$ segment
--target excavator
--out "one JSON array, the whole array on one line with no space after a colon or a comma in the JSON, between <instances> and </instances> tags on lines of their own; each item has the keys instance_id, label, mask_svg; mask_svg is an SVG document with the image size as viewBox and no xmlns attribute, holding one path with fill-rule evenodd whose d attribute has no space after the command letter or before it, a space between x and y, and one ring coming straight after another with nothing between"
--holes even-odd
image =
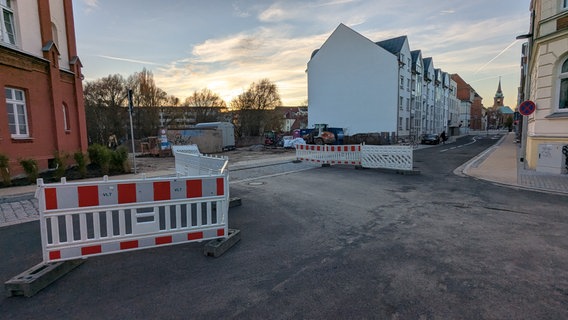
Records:
<instances>
[{"instance_id":1,"label":"excavator","mask_svg":"<svg viewBox=\"0 0 568 320\"><path fill-rule=\"evenodd\" d=\"M335 134L329 131L328 130L328 124L315 124L313 129L302 137L306 142L308 144L315 144L319 145L328 144L334 144L336 140Z\"/></svg>"}]
</instances>

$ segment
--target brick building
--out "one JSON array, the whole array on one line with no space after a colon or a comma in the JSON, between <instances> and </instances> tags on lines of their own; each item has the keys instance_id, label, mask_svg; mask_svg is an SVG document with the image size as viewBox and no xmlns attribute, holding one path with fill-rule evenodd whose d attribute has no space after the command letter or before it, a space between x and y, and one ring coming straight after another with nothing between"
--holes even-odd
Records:
<instances>
[{"instance_id":1,"label":"brick building","mask_svg":"<svg viewBox=\"0 0 568 320\"><path fill-rule=\"evenodd\" d=\"M456 83L457 87L457 97L460 102L460 118L461 128L460 126L461 133L467 133L467 129L478 130L482 130L486 128L483 125L483 118L485 115L483 111L482 97L467 83L457 74L452 74L451 77Z\"/></svg>"},{"instance_id":2,"label":"brick building","mask_svg":"<svg viewBox=\"0 0 568 320\"><path fill-rule=\"evenodd\" d=\"M85 152L87 148L87 140L80 60L77 55L72 5L72 0L0 0L1 19L0 48L0 90L0 100L4 105L0 110L0 154L8 157L11 176L15 176L23 172L19 164L20 159L36 159L40 172L52 166L55 153L72 154L78 151Z\"/></svg>"}]
</instances>

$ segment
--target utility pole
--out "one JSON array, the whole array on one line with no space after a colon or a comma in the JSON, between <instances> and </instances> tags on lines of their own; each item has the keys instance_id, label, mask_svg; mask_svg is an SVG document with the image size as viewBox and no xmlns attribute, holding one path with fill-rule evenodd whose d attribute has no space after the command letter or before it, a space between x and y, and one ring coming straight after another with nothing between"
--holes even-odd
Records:
<instances>
[{"instance_id":1,"label":"utility pole","mask_svg":"<svg viewBox=\"0 0 568 320\"><path fill-rule=\"evenodd\" d=\"M134 130L133 129L133 119L132 117L133 111L132 90L133 89L128 89L128 95L129 111L130 127L131 135L132 151L133 155L132 159L133 163L134 173L137 174L136 160L135 151Z\"/></svg>"}]
</instances>

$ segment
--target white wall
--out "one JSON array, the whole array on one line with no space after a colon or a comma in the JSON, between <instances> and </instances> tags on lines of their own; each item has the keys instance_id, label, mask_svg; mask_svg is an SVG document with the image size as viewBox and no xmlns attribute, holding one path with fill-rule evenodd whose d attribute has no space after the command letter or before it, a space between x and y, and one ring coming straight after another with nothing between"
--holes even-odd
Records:
<instances>
[{"instance_id":1,"label":"white wall","mask_svg":"<svg viewBox=\"0 0 568 320\"><path fill-rule=\"evenodd\" d=\"M59 62L60 68L69 70L70 68L69 61L66 25L65 22L65 18L63 1L59 0L51 0L50 4L51 22L55 24L57 28L57 47L59 51L60 55L60 60Z\"/></svg>"},{"instance_id":2,"label":"white wall","mask_svg":"<svg viewBox=\"0 0 568 320\"><path fill-rule=\"evenodd\" d=\"M398 65L396 57L366 38L346 26L341 24L332 34L308 64L308 82L309 126L313 127L316 123L325 123L333 127L344 128L346 134L351 135L358 133L385 132L396 132L397 116L397 105Z\"/></svg>"},{"instance_id":3,"label":"white wall","mask_svg":"<svg viewBox=\"0 0 568 320\"><path fill-rule=\"evenodd\" d=\"M43 47L40 30L38 6L37 1L13 1L14 6L17 41L18 48L25 52L39 57L43 57L42 47ZM69 69L69 61L63 1L59 0L49 0L50 7L51 21L57 26L58 36L57 34L58 41L57 45L60 55L60 68Z\"/></svg>"},{"instance_id":4,"label":"white wall","mask_svg":"<svg viewBox=\"0 0 568 320\"><path fill-rule=\"evenodd\" d=\"M17 45L21 50L36 56L43 57L39 20L38 5L36 1L16 1L11 3L16 6L15 10L15 20L17 35L18 36Z\"/></svg>"}]
</instances>

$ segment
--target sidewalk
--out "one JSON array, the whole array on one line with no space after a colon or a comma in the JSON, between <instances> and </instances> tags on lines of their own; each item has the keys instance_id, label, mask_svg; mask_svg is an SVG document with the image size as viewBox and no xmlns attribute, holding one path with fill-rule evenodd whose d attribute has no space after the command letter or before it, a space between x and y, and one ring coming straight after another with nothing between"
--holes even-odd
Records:
<instances>
[{"instance_id":1,"label":"sidewalk","mask_svg":"<svg viewBox=\"0 0 568 320\"><path fill-rule=\"evenodd\" d=\"M537 172L534 170L527 170L519 160L518 152L520 151L519 144L514 142L515 137L514 133L508 133L492 147L488 149L455 171L456 174L462 173L468 176L500 184L518 188L536 191L568 195L568 174L553 174Z\"/></svg>"}]
</instances>

